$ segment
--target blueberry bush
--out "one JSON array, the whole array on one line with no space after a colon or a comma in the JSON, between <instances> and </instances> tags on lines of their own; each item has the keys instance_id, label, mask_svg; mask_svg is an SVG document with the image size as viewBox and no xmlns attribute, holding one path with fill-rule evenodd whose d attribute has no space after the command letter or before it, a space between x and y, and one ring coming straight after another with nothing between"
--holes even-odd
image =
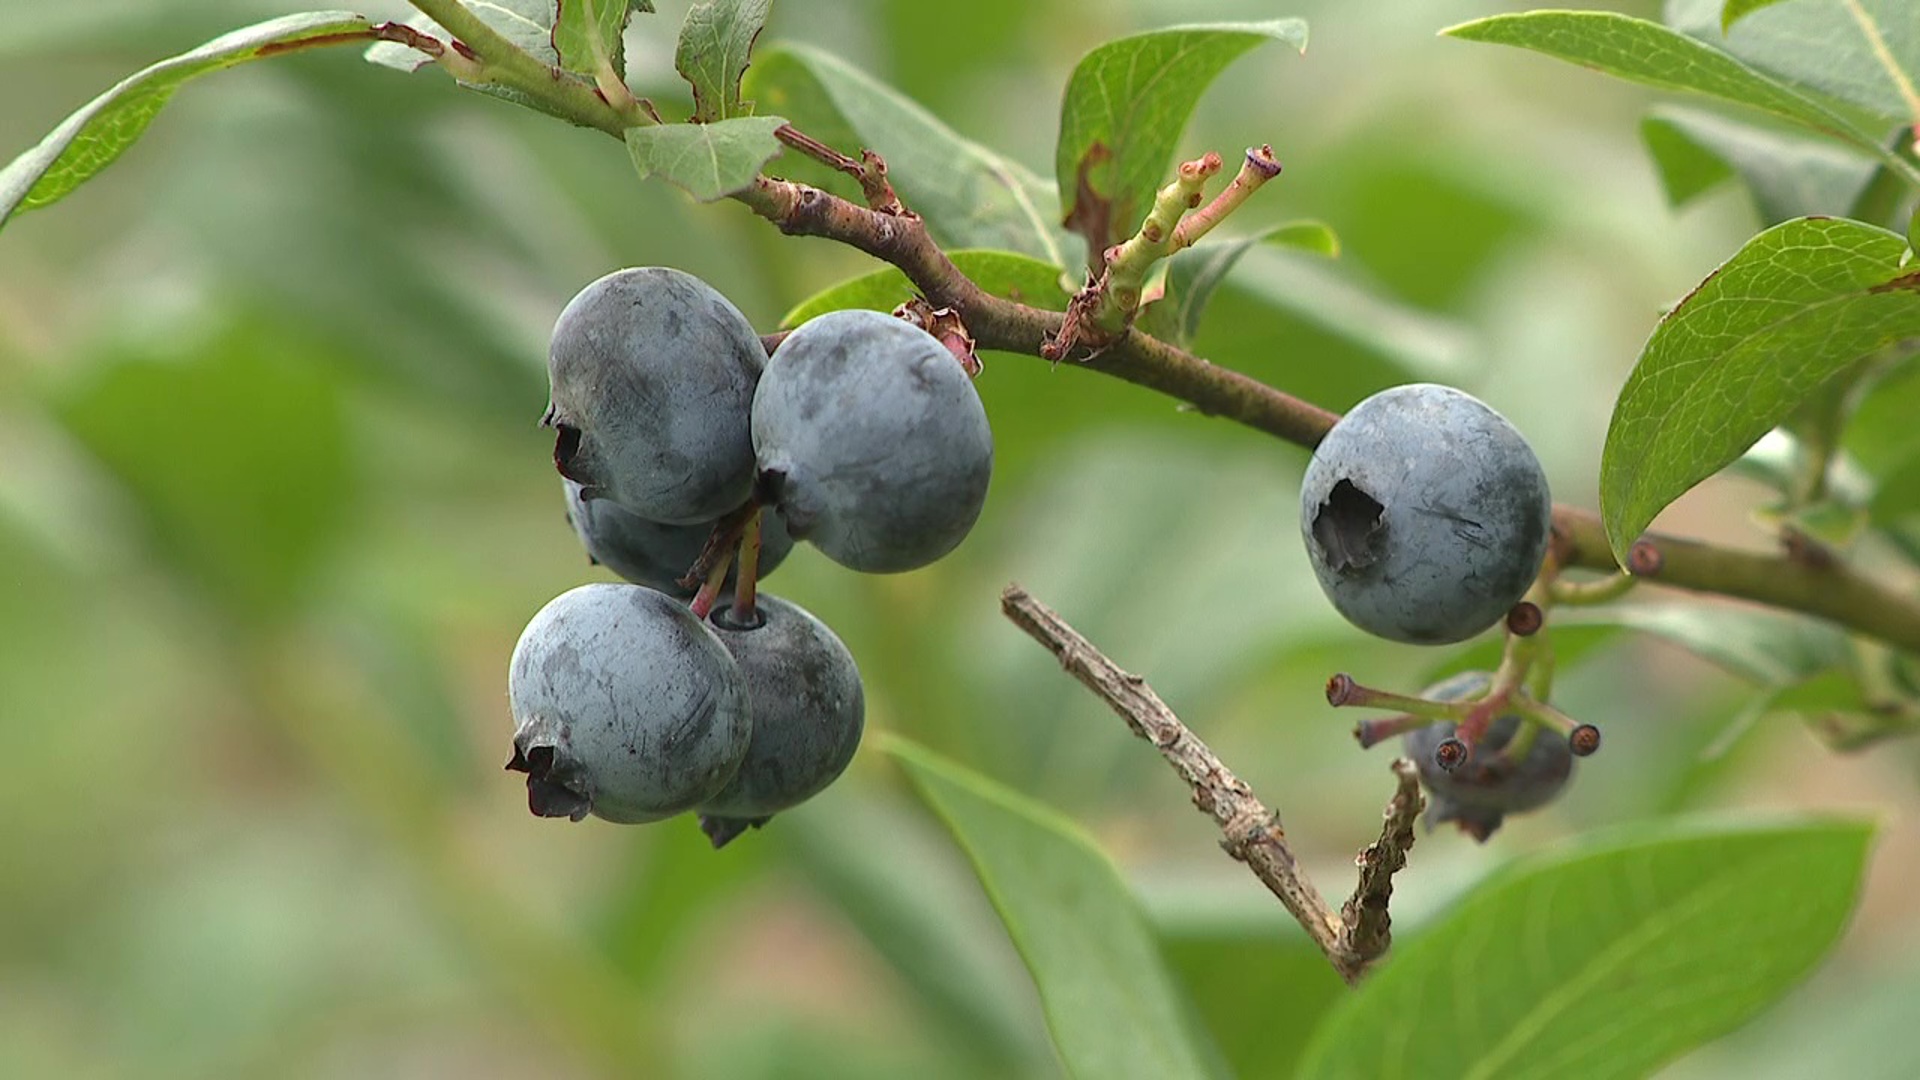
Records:
<instances>
[{"instance_id":1,"label":"blueberry bush","mask_svg":"<svg viewBox=\"0 0 1920 1080\"><path fill-rule=\"evenodd\" d=\"M8 732L0 1068L6 1075L383 1075L809 1077L1894 1077L1920 1072L1906 1023L1920 1003L1920 739L1920 7L1907 0L1674 0L1617 11L1478 12L1463 4L1113 4L576 0L424 0L291 15L271 0L42 5L10 0L0 24L13 159L0 178L0 708Z\"/></svg>"}]
</instances>

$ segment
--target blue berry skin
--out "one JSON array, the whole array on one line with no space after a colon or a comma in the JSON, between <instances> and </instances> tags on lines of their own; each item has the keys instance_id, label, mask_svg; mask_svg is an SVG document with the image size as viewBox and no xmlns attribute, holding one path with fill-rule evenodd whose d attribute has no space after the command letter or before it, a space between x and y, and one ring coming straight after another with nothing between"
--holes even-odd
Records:
<instances>
[{"instance_id":1,"label":"blue berry skin","mask_svg":"<svg viewBox=\"0 0 1920 1080\"><path fill-rule=\"evenodd\" d=\"M573 480L564 480L568 519L593 562L604 566L626 580L686 600L697 590L680 585L678 580L693 566L717 522L706 522L694 525L665 525L647 520L608 499L584 499L582 486ZM776 514L764 511L761 516L762 543L757 572L758 579L767 577L785 558L795 543ZM725 580L723 593L730 593L737 578L737 563Z\"/></svg>"},{"instance_id":2,"label":"blue berry skin","mask_svg":"<svg viewBox=\"0 0 1920 1080\"><path fill-rule=\"evenodd\" d=\"M585 485L591 498L610 498L646 520L688 526L710 521L742 505L752 492L753 452L748 427L752 396L767 354L747 319L726 299L699 279L671 268L651 267L618 270L588 285L569 302L556 321L549 351L550 405L543 422L557 429L555 464L563 476Z\"/></svg>"},{"instance_id":3,"label":"blue berry skin","mask_svg":"<svg viewBox=\"0 0 1920 1080\"><path fill-rule=\"evenodd\" d=\"M1467 393L1434 384L1413 384L1382 391L1356 405L1320 442L1301 482L1301 530L1316 576L1332 604L1353 624L1380 637L1413 644L1446 644L1465 640L1495 625L1522 597L1539 572L1548 545L1552 504L1546 477L1526 440L1503 417Z\"/></svg>"},{"instance_id":4,"label":"blue berry skin","mask_svg":"<svg viewBox=\"0 0 1920 1080\"><path fill-rule=\"evenodd\" d=\"M823 623L796 604L764 594L757 598L758 626L740 626L727 606L715 607L708 622L739 665L753 718L753 735L742 765L726 788L698 806L702 822L718 846L723 843L711 818L736 822L731 834L797 805L825 789L845 770L857 750L864 728L864 691L858 668L842 641Z\"/></svg>"},{"instance_id":5,"label":"blue berry skin","mask_svg":"<svg viewBox=\"0 0 1920 1080\"><path fill-rule=\"evenodd\" d=\"M739 768L751 740L751 713L742 674L723 644L684 605L659 592L629 584L597 583L577 587L550 601L529 623L515 648L509 671L509 700L517 726L510 769L528 773L529 806L536 815L582 819L588 813L620 824L656 821L687 811L723 790Z\"/></svg>"},{"instance_id":6,"label":"blue berry skin","mask_svg":"<svg viewBox=\"0 0 1920 1080\"><path fill-rule=\"evenodd\" d=\"M850 569L881 573L907 571L930 564L955 548L969 532L984 504L992 469L992 437L985 411L969 377L946 347L925 331L879 311L849 310L822 315L798 327L773 352L752 403L752 431L764 495L771 495L790 532Z\"/></svg>"},{"instance_id":7,"label":"blue berry skin","mask_svg":"<svg viewBox=\"0 0 1920 1080\"><path fill-rule=\"evenodd\" d=\"M1574 757L1566 738L1553 731L1540 731L1518 767L1504 760L1499 753L1521 728L1522 717L1509 713L1495 719L1466 761L1450 772L1436 763L1435 752L1441 742L1455 734L1456 725L1443 720L1408 733L1403 740L1404 751L1414 762L1431 797L1426 817L1428 828L1450 820L1463 831L1483 843L1498 829L1507 814L1534 810L1558 797L1571 777ZM1460 701L1485 692L1491 681L1490 672L1474 671L1460 673L1426 690L1422 696L1437 701Z\"/></svg>"}]
</instances>

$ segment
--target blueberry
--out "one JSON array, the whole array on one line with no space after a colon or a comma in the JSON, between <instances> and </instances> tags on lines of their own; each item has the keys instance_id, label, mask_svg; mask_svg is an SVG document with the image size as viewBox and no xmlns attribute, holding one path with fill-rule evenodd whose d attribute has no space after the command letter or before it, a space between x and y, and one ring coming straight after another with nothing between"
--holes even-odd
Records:
<instances>
[{"instance_id":1,"label":"blueberry","mask_svg":"<svg viewBox=\"0 0 1920 1080\"><path fill-rule=\"evenodd\" d=\"M608 499L586 500L577 481L565 480L568 519L592 560L631 582L683 599L693 597L695 590L680 585L678 581L695 564L717 521L692 525L665 525L649 521ZM794 543L776 514L761 514L762 542L757 575L763 579L784 560ZM738 573L730 569L723 592L730 592Z\"/></svg>"},{"instance_id":2,"label":"blueberry","mask_svg":"<svg viewBox=\"0 0 1920 1080\"><path fill-rule=\"evenodd\" d=\"M751 740L751 716L741 671L720 641L684 605L659 592L636 585L599 582L574 588L551 601L530 621L514 650L509 677L509 699L517 728L510 768L528 773L529 806L536 815L580 819L589 813L613 822L638 823L663 819L690 809L721 791L736 773Z\"/></svg>"},{"instance_id":3,"label":"blueberry","mask_svg":"<svg viewBox=\"0 0 1920 1080\"><path fill-rule=\"evenodd\" d=\"M878 311L846 310L819 316L793 331L773 353L752 403L752 431L765 497L771 497L793 536L810 541L841 565L866 572L896 572L922 567L948 553L962 541L982 510L991 473L993 441L985 412L968 376L946 347L925 331Z\"/></svg>"},{"instance_id":4,"label":"blueberry","mask_svg":"<svg viewBox=\"0 0 1920 1080\"><path fill-rule=\"evenodd\" d=\"M865 726L862 679L852 657L840 639L823 623L799 606L764 594L757 599L757 623L742 626L727 606L716 607L708 621L740 667L752 715L753 733L744 761L728 786L699 806L703 826L718 848L749 825L761 825L774 813L794 807L827 787L850 764Z\"/></svg>"},{"instance_id":5,"label":"blueberry","mask_svg":"<svg viewBox=\"0 0 1920 1080\"><path fill-rule=\"evenodd\" d=\"M1547 548L1552 504L1545 475L1527 442L1504 418L1470 395L1441 385L1415 384L1382 391L1356 405L1320 442L1302 480L1301 529L1317 578L1333 605L1354 625L1385 638L1418 645L1460 642L1494 625L1519 601L1539 572Z\"/></svg>"},{"instance_id":6,"label":"blueberry","mask_svg":"<svg viewBox=\"0 0 1920 1080\"><path fill-rule=\"evenodd\" d=\"M690 525L711 520L742 505L751 494L754 456L747 426L754 387L765 360L764 348L747 319L726 299L699 279L667 267L618 270L590 284L571 300L555 323L549 354L550 405L543 422L557 429L555 462L561 474L584 485L590 498L610 498L651 522Z\"/></svg>"},{"instance_id":7,"label":"blueberry","mask_svg":"<svg viewBox=\"0 0 1920 1080\"><path fill-rule=\"evenodd\" d=\"M1450 771L1436 762L1436 749L1455 734L1456 724L1442 721L1411 731L1402 742L1406 753L1414 762L1431 797L1426 819L1429 826L1451 820L1475 839L1485 842L1499 827L1507 814L1534 810L1558 797L1570 778L1574 756L1566 737L1548 730L1537 731L1524 759L1515 765L1500 753L1521 729L1522 717L1509 712L1494 719L1465 762ZM1492 678L1488 672L1464 672L1427 689L1422 696L1437 701L1460 701L1485 692Z\"/></svg>"}]
</instances>

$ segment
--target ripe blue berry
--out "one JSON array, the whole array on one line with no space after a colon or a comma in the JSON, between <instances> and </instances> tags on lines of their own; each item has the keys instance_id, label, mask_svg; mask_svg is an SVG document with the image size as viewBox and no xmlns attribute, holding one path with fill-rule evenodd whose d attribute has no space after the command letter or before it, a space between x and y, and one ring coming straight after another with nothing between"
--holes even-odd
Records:
<instances>
[{"instance_id":1,"label":"ripe blue berry","mask_svg":"<svg viewBox=\"0 0 1920 1080\"><path fill-rule=\"evenodd\" d=\"M1538 730L1524 758L1515 764L1500 753L1521 729L1523 719L1516 713L1506 713L1494 719L1466 761L1449 770L1435 759L1440 745L1455 735L1456 725L1445 720L1412 731L1402 740L1406 753L1414 761L1431 798L1426 817L1429 826L1450 820L1476 839L1484 842L1498 829L1507 814L1533 810L1553 800L1562 792L1572 773L1574 755L1567 738L1555 731ZM1485 692L1492 678L1488 672L1464 672L1427 689L1422 696L1437 701L1461 701Z\"/></svg>"},{"instance_id":2,"label":"ripe blue berry","mask_svg":"<svg viewBox=\"0 0 1920 1080\"><path fill-rule=\"evenodd\" d=\"M758 599L756 625L740 625L729 606L716 607L708 621L739 666L752 713L753 733L744 761L727 787L698 806L703 825L717 848L747 826L763 824L772 814L795 806L825 789L849 764L858 746L864 727L864 696L861 676L847 648L826 625L796 604L762 594Z\"/></svg>"},{"instance_id":3,"label":"ripe blue berry","mask_svg":"<svg viewBox=\"0 0 1920 1080\"><path fill-rule=\"evenodd\" d=\"M550 405L543 422L557 429L555 463L561 474L586 486L591 497L613 499L644 519L661 523L689 525L709 521L742 505L751 494L754 459L747 423L755 384L766 358L761 342L743 315L720 294L695 277L668 267L621 269L586 286L563 310L554 327L549 354Z\"/></svg>"},{"instance_id":4,"label":"ripe blue berry","mask_svg":"<svg viewBox=\"0 0 1920 1080\"><path fill-rule=\"evenodd\" d=\"M693 525L666 525L650 521L607 499L585 500L580 483L566 480L567 517L592 560L627 580L682 599L693 597L695 590L678 583L694 564L718 522L706 522ZM794 542L775 513L761 514L762 544L758 565L758 577L765 578L786 558ZM737 567L728 574L722 591L730 593L737 576Z\"/></svg>"},{"instance_id":5,"label":"ripe blue berry","mask_svg":"<svg viewBox=\"0 0 1920 1080\"><path fill-rule=\"evenodd\" d=\"M613 822L638 823L663 819L690 809L721 791L737 771L751 739L751 718L742 674L725 647L684 605L659 592L632 584L598 583L577 587L548 602L527 626L515 648L509 673L509 699L517 727L509 769L528 773L529 806L536 815L580 819L589 813Z\"/></svg>"},{"instance_id":6,"label":"ripe blue berry","mask_svg":"<svg viewBox=\"0 0 1920 1080\"><path fill-rule=\"evenodd\" d=\"M1504 418L1468 394L1433 384L1413 384L1382 391L1356 405L1320 442L1302 480L1301 527L1309 557L1324 592L1347 620L1377 636L1418 645L1463 641L1494 625L1520 600L1538 573L1547 549L1552 504L1545 475L1527 442Z\"/></svg>"},{"instance_id":7,"label":"ripe blue berry","mask_svg":"<svg viewBox=\"0 0 1920 1080\"><path fill-rule=\"evenodd\" d=\"M879 311L851 310L824 314L795 329L773 352L752 403L752 434L763 485L794 536L811 542L841 565L867 572L898 572L925 566L951 551L966 535L982 510L992 470L992 438L984 408L966 373L945 346L926 332Z\"/></svg>"}]
</instances>

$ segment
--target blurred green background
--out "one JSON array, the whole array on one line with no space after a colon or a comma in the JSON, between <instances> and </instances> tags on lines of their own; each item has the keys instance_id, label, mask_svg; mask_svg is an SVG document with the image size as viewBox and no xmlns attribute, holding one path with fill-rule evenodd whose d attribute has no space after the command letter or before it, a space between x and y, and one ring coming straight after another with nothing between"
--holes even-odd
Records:
<instances>
[{"instance_id":1,"label":"blurred green background","mask_svg":"<svg viewBox=\"0 0 1920 1080\"><path fill-rule=\"evenodd\" d=\"M689 819L639 829L532 819L507 759L506 660L526 619L566 587L599 578L567 529L543 431L545 337L560 306L585 282L621 265L672 264L708 279L767 330L791 304L873 263L821 241L787 239L734 203L705 206L633 177L624 152L603 137L334 50L239 69L187 89L120 164L59 207L11 221L0 241L0 1058L0 1076L1048 1077L1058 1075L1031 985L961 856L871 748L828 794L714 854ZM1590 506L1609 405L1656 316L1755 230L1754 210L1733 190L1669 211L1636 133L1652 95L1535 57L1436 38L1438 28L1511 6L1444 0L1253 2L785 2L763 36L831 49L917 98L963 133L1050 174L1057 96L1078 56L1113 35L1185 21L1304 15L1314 38L1305 57L1269 45L1233 66L1204 99L1183 151L1272 143L1288 169L1227 230L1316 216L1342 236L1338 261L1256 252L1212 310L1201 353L1336 409L1395 381L1448 380L1485 397L1530 436L1562 500ZM1054 805L1096 834L1137 886L1224 1052L1248 1076L1281 1075L1339 983L1148 750L997 614L998 588L1018 579L1158 690L1275 806L1325 889L1342 894L1390 787L1386 750L1359 753L1320 689L1332 671L1411 690L1449 654L1367 641L1321 600L1297 541L1296 481L1304 453L1106 378L992 354L979 384L998 432L998 470L982 525L955 556L898 578L855 576L802 549L769 582L838 630L866 675L870 727L905 734ZM1607 636L1563 672L1559 704L1608 733L1568 798L1480 846L1448 830L1423 839L1395 897L1403 934L1501 861L1584 829L1688 808L1861 808L1885 823L1861 916L1833 962L1766 1020L1670 1069L1671 1076L1914 1076L1910 1019L1920 1007L1917 756L1907 744L1837 757L1789 722L1766 721L1710 757L1747 698L1733 679L1679 651ZM0 155L25 149L81 102L137 67L288 7L270 0L0 1ZM1753 546L1757 488L1720 480L1682 500L1662 526ZM664 2L628 34L634 85L663 103L682 100L670 54L683 3Z\"/></svg>"}]
</instances>

